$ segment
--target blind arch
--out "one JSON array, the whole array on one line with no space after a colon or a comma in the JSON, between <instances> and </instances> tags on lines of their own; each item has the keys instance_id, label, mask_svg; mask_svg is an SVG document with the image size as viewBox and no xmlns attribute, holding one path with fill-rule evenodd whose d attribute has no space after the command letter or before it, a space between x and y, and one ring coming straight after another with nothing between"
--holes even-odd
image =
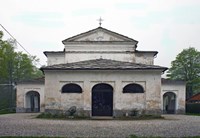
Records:
<instances>
[{"instance_id":1,"label":"blind arch","mask_svg":"<svg viewBox=\"0 0 200 138\"><path fill-rule=\"evenodd\" d=\"M134 83L133 83L126 85L123 89L123 93L144 93L144 89L141 85Z\"/></svg>"},{"instance_id":2,"label":"blind arch","mask_svg":"<svg viewBox=\"0 0 200 138\"><path fill-rule=\"evenodd\" d=\"M64 93L82 93L82 88L77 84L73 83L69 83L67 84L66 84L62 87L61 92Z\"/></svg>"}]
</instances>

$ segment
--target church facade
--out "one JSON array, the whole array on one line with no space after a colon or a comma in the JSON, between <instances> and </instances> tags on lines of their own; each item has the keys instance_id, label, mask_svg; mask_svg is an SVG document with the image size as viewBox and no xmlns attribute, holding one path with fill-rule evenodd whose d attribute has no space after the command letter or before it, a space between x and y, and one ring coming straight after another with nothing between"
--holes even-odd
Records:
<instances>
[{"instance_id":1,"label":"church facade","mask_svg":"<svg viewBox=\"0 0 200 138\"><path fill-rule=\"evenodd\" d=\"M173 113L184 113L185 109L185 84L182 82L161 79L161 75L168 69L165 67L154 65L154 59L158 52L156 51L141 51L137 50L138 41L128 37L106 29L102 27L98 27L98 28L85 32L61 41L64 45L64 51L45 51L44 53L47 58L47 66L41 68L45 75L44 80L36 80L29 82L22 82L17 85L17 112L40 112L63 113L72 107L76 107L77 111L75 114L94 117L97 116L119 116L130 115L132 111L136 110L140 113L150 114Z\"/></svg>"}]
</instances>

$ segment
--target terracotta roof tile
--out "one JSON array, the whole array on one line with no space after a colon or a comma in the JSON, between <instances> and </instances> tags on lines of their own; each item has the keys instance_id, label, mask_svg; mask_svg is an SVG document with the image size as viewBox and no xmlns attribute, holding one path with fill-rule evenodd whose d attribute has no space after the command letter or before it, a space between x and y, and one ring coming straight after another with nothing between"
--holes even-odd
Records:
<instances>
[{"instance_id":1,"label":"terracotta roof tile","mask_svg":"<svg viewBox=\"0 0 200 138\"><path fill-rule=\"evenodd\" d=\"M188 99L187 98L187 102L198 101L200 101L200 93L198 93L194 95Z\"/></svg>"}]
</instances>

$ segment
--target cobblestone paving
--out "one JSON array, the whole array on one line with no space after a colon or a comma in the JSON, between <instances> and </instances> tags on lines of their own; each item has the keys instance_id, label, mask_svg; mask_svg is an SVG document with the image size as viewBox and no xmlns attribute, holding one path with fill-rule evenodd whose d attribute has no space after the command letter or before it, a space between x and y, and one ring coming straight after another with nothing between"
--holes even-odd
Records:
<instances>
[{"instance_id":1,"label":"cobblestone paving","mask_svg":"<svg viewBox=\"0 0 200 138\"><path fill-rule=\"evenodd\" d=\"M0 136L56 136L79 137L99 137L120 138L127 137L132 134L139 136L150 136L173 137L196 136L200 136L200 116L173 115L165 115L166 120L148 120L132 121L128 120L124 121L114 120L74 120L76 121L68 120L59 120L37 119L34 117L38 114L22 114L14 114L0 115Z\"/></svg>"}]
</instances>

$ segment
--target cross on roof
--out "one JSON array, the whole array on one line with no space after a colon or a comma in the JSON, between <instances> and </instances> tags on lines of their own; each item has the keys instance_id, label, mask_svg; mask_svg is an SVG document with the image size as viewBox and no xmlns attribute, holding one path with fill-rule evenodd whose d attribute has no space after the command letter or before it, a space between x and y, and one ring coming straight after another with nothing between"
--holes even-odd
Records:
<instances>
[{"instance_id":1,"label":"cross on roof","mask_svg":"<svg viewBox=\"0 0 200 138\"><path fill-rule=\"evenodd\" d=\"M101 26L103 19L101 17L96 21L99 21L99 25L101 28Z\"/></svg>"}]
</instances>

